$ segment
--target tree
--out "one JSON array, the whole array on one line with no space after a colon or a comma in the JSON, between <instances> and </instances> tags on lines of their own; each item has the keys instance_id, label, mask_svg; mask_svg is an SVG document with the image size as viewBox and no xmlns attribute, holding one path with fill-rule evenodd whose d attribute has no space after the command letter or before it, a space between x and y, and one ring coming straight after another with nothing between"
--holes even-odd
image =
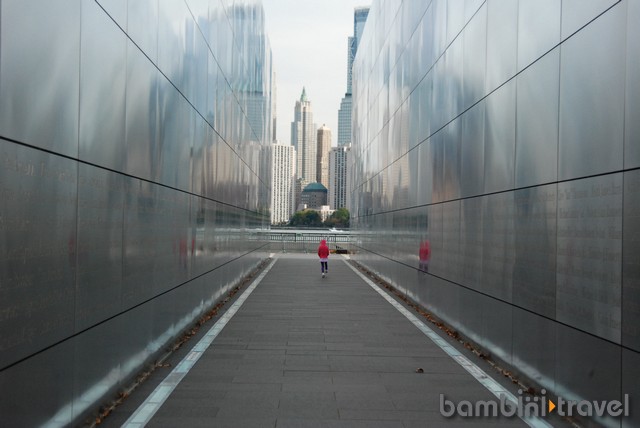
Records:
<instances>
[{"instance_id":1,"label":"tree","mask_svg":"<svg viewBox=\"0 0 640 428\"><path fill-rule=\"evenodd\" d=\"M340 208L335 211L331 215L325 222L325 226L329 227L344 228L348 228L349 226L350 212L345 208Z\"/></svg>"},{"instance_id":2,"label":"tree","mask_svg":"<svg viewBox=\"0 0 640 428\"><path fill-rule=\"evenodd\" d=\"M291 226L304 227L322 227L322 221L320 215L317 211L309 209L304 210L296 212L291 219L290 224Z\"/></svg>"}]
</instances>

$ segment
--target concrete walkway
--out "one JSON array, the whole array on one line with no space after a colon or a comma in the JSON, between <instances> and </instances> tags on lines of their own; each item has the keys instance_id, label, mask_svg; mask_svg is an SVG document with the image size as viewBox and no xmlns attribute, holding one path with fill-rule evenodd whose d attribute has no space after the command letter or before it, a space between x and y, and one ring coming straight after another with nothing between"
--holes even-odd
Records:
<instances>
[{"instance_id":1,"label":"concrete walkway","mask_svg":"<svg viewBox=\"0 0 640 428\"><path fill-rule=\"evenodd\" d=\"M316 255L278 255L274 265L150 420L147 427L346 427L526 426L519 418L446 418L440 415L440 393L456 401L497 400L491 393L353 271L341 256L331 256L329 264L330 274L322 279ZM120 426L149 391L151 385L138 390L104 422L104 426ZM190 342L184 347L191 348L196 344ZM169 374L170 367L161 376Z\"/></svg>"}]
</instances>

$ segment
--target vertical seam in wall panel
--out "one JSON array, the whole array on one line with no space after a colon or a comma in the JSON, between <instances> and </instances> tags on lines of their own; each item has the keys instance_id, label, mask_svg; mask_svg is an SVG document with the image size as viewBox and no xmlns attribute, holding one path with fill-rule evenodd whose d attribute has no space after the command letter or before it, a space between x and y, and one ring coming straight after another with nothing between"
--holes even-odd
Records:
<instances>
[{"instance_id":1,"label":"vertical seam in wall panel","mask_svg":"<svg viewBox=\"0 0 640 428\"><path fill-rule=\"evenodd\" d=\"M624 172L625 162L625 151L627 139L626 131L627 103L627 78L629 56L627 56L629 40L629 33L628 2L625 2L623 6L627 8L624 14L625 18L625 39L624 50L625 54L624 81L623 79L624 87L622 126L623 135L622 148L622 206L621 231L625 231L625 191L626 173ZM620 262L621 266L620 287L620 345L619 349L620 353L620 402L624 397L624 357L625 349L622 345L625 343L624 336L624 327L625 313L624 302L625 266L624 262L625 258L625 241L623 232L621 239L621 258Z\"/></svg>"},{"instance_id":2,"label":"vertical seam in wall panel","mask_svg":"<svg viewBox=\"0 0 640 428\"><path fill-rule=\"evenodd\" d=\"M132 178L122 177L122 182L121 225L121 250L120 283L121 289L119 310L123 311L124 299L125 265L126 242L125 237L127 198L129 187L133 180ZM126 35L126 31L123 30L124 44L125 51L124 56L124 74L123 127L123 136L124 140L123 142L124 150L122 156L122 168L126 170L127 150L127 105L126 98L128 82L128 72L129 66L128 62L129 40ZM125 10L124 25L128 28L128 3L125 3ZM96 2L102 9L100 4ZM114 22L118 26L114 19ZM103 9L105 13L107 12Z\"/></svg>"},{"instance_id":3,"label":"vertical seam in wall panel","mask_svg":"<svg viewBox=\"0 0 640 428\"><path fill-rule=\"evenodd\" d=\"M78 303L79 285L78 281L79 247L79 220L80 212L79 208L80 196L80 176L81 162L75 162L76 174L76 204L75 231L73 239L73 249L75 253L73 258L75 266L73 270L74 286L74 301L73 324L73 332L75 333L78 327L76 318L78 311ZM85 6L79 0L78 44L78 87L77 104L78 108L77 117L76 156L79 161L80 158L80 132L82 115L81 112L82 70L82 30L83 16L82 12ZM73 358L75 360L75 352Z\"/></svg>"},{"instance_id":4,"label":"vertical seam in wall panel","mask_svg":"<svg viewBox=\"0 0 640 428\"><path fill-rule=\"evenodd\" d=\"M624 310L624 265L624 253L625 255L624 246L625 241L623 233L621 241L621 254L622 256L620 261L621 265L620 288L620 344L619 348L620 354L620 376L621 380L619 385L620 389L620 401L622 401L624 394L624 390L623 386L624 380L624 354L625 350L623 346L624 342ZM625 177L626 175L623 171L622 176L622 207L621 230L624 231L625 209Z\"/></svg>"},{"instance_id":5,"label":"vertical seam in wall panel","mask_svg":"<svg viewBox=\"0 0 640 428\"><path fill-rule=\"evenodd\" d=\"M558 108L556 118L557 118L556 135L556 171L555 184L556 192L555 227L555 264L554 309L554 320L557 320L558 316L557 306L558 294L558 271L557 267L558 263L558 222L559 218L558 214L559 208L559 192L560 188L559 184L560 176L560 146L561 142L560 138L561 116L561 95L562 83L561 79L562 61L562 13L563 9L561 0L560 11L560 26L559 33L560 41L557 47L558 51L558 66L556 72L558 77L557 90L557 106ZM555 343L557 343L557 328L555 328L555 334L556 338Z\"/></svg>"},{"instance_id":6,"label":"vertical seam in wall panel","mask_svg":"<svg viewBox=\"0 0 640 428\"><path fill-rule=\"evenodd\" d=\"M623 79L624 87L623 107L622 124L622 133L623 137L622 146L622 168L624 171L625 165L625 151L627 139L626 131L627 103L627 82L628 76L627 74L628 70L629 56L627 55L629 42L629 28L628 5L626 1L624 5L627 9L624 14L625 18L625 36L624 40L625 42L624 46L625 58L625 66L623 71L624 75L624 81ZM623 196L624 194L624 178L623 180Z\"/></svg>"},{"instance_id":7,"label":"vertical seam in wall panel","mask_svg":"<svg viewBox=\"0 0 640 428\"><path fill-rule=\"evenodd\" d=\"M514 142L513 167L513 172L512 181L514 190L517 186L517 169L518 137L518 78L519 80L518 71L518 60L520 35L519 30L519 1L516 5L516 44L515 48L516 52L515 59L515 70L516 74L515 79L515 88L514 123L514 136L513 134Z\"/></svg>"},{"instance_id":8,"label":"vertical seam in wall panel","mask_svg":"<svg viewBox=\"0 0 640 428\"><path fill-rule=\"evenodd\" d=\"M625 54L628 53L629 27L629 22L628 13L625 13L625 42L624 49L625 55L624 82L623 114L622 118L623 128L622 161L622 207L621 230L624 231L625 223L625 193L626 173L624 173L625 161L625 152L627 137L626 133L627 99L627 76L629 56ZM621 258L620 262L621 266L620 295L620 349L620 374L621 380L619 385L620 389L620 401L624 396L624 357L625 349L622 345L625 343L624 336L624 324L625 316L624 302L625 266L624 262L625 258L625 240L623 235L621 241ZM625 1L624 5L628 10L628 3Z\"/></svg>"},{"instance_id":9,"label":"vertical seam in wall panel","mask_svg":"<svg viewBox=\"0 0 640 428\"><path fill-rule=\"evenodd\" d=\"M516 5L516 10L515 19L516 23L515 70L516 75L514 85L515 96L514 115L514 135L513 133L514 142L512 188L511 192L513 203L512 207L514 211L514 216L517 212L517 204L515 196L516 193L515 189L517 186L517 171L518 135L518 59L520 35L519 30L519 1ZM510 352L511 360L510 364L514 366L515 342L514 315L516 310L513 305L514 301L514 291L515 285L512 278L511 285L511 301L512 305L510 305L511 313L511 331ZM514 235L514 241L516 235L515 224L514 227L513 231ZM517 257L515 249L515 241L514 244L514 257Z\"/></svg>"}]
</instances>

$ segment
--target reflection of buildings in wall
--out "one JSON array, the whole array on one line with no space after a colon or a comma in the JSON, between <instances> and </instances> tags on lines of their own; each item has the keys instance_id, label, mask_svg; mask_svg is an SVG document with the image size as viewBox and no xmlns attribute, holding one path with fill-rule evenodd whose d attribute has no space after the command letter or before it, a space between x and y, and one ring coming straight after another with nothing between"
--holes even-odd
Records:
<instances>
[{"instance_id":1,"label":"reflection of buildings in wall","mask_svg":"<svg viewBox=\"0 0 640 428\"><path fill-rule=\"evenodd\" d=\"M162 355L178 333L197 321L205 306L224 294L229 284L239 282L256 263L255 254L264 251L264 242L254 232L268 227L270 198L270 98L271 52L260 2L214 2L202 13L192 13L183 2L131 1L128 14L113 2L1 1L0 80L0 230L0 349L1 426L79 426L113 396L113 392ZM107 358L60 358L76 347ZM126 345L113 353L96 344L127 337ZM222 267L206 275L203 268L204 257ZM150 326L141 334L133 333L131 326ZM6 227L13 219L20 219L21 227ZM238 57L251 66L238 67ZM215 277L204 287L201 281Z\"/></svg>"},{"instance_id":2,"label":"reflection of buildings in wall","mask_svg":"<svg viewBox=\"0 0 640 428\"><path fill-rule=\"evenodd\" d=\"M271 146L272 154L272 171L271 194L271 224L280 224L289 221L290 217L293 213L295 208L294 191L295 161L295 150L291 145L274 144Z\"/></svg>"},{"instance_id":3,"label":"reflection of buildings in wall","mask_svg":"<svg viewBox=\"0 0 640 428\"><path fill-rule=\"evenodd\" d=\"M324 125L317 130L317 163L316 182L321 183L324 187L329 187L329 152L331 148L331 130L323 124Z\"/></svg>"},{"instance_id":4,"label":"reflection of buildings in wall","mask_svg":"<svg viewBox=\"0 0 640 428\"><path fill-rule=\"evenodd\" d=\"M350 147L335 147L331 149L329 160L329 165L330 169L329 174L328 204L334 209L343 208L348 208L347 203L347 168L348 156L350 151Z\"/></svg>"},{"instance_id":5,"label":"reflection of buildings in wall","mask_svg":"<svg viewBox=\"0 0 640 428\"><path fill-rule=\"evenodd\" d=\"M369 7L358 7L354 9L354 33L353 37L349 37L350 46L349 47L348 65L347 88L347 93L352 94L352 74L353 64L362 36L369 12Z\"/></svg>"}]
</instances>

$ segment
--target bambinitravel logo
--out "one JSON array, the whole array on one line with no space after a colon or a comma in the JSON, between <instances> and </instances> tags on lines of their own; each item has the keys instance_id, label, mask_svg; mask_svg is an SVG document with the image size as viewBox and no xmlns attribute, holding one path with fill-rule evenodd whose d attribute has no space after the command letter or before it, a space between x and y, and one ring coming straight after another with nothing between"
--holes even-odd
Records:
<instances>
[{"instance_id":1,"label":"bambinitravel logo","mask_svg":"<svg viewBox=\"0 0 640 428\"><path fill-rule=\"evenodd\" d=\"M512 417L517 416L522 418L537 417L544 417L555 411L561 416L582 416L586 417L599 416L624 417L629 416L630 408L630 395L625 393L623 402L616 400L596 400L592 401L584 400L566 400L559 396L555 402L546 397L546 390L542 388L540 396L523 395L523 390L518 390L518 395L515 402L504 393L500 393L498 400L481 400L473 402L466 400L455 402L446 398L444 394L440 394L440 414L448 418L455 416L466 417Z\"/></svg>"}]
</instances>

